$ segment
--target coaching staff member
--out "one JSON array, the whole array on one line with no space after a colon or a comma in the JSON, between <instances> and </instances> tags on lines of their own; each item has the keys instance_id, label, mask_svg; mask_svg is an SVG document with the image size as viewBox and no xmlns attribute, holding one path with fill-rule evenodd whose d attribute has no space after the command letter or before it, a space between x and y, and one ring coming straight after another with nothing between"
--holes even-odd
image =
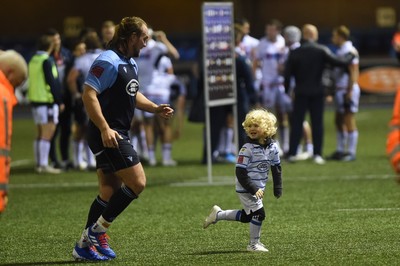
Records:
<instances>
[{"instance_id":1,"label":"coaching staff member","mask_svg":"<svg viewBox=\"0 0 400 266\"><path fill-rule=\"evenodd\" d=\"M100 193L94 200L90 208L86 225L81 237L73 250L73 257L78 260L104 260L116 258L115 252L108 246L106 232L113 221L144 189L146 182L146 176L137 154L130 143L128 133L135 108L157 114L166 119L173 115L173 110L166 104L157 105L149 100L139 91L138 72L138 67L133 58L138 57L141 49L146 46L149 37L147 24L141 18L135 17L126 17L116 26L114 37L109 43L108 50L100 54L90 68L83 90L82 99L90 120L88 125L87 138L90 149L96 155L98 180Z\"/></svg>"},{"instance_id":2,"label":"coaching staff member","mask_svg":"<svg viewBox=\"0 0 400 266\"><path fill-rule=\"evenodd\" d=\"M322 157L323 133L323 116L325 96L324 88L322 84L322 75L326 64L346 67L354 56L349 55L348 58L342 59L337 58L328 48L317 43L318 37L318 29L313 25L307 24L302 27L303 42L300 47L290 52L285 69L285 90L287 94L290 88L290 80L293 76L295 80L293 111L290 120L291 131L290 132L290 146L287 158L290 161L296 161L296 156L297 148L302 135L302 127L307 109L310 113L314 146L314 162L318 164L326 163Z\"/></svg>"}]
</instances>

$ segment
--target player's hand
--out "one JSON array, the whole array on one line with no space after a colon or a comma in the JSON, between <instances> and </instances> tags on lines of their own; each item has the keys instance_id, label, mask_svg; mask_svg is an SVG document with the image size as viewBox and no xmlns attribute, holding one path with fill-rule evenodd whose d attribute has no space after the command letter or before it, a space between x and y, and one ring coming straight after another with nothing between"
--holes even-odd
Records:
<instances>
[{"instance_id":1,"label":"player's hand","mask_svg":"<svg viewBox=\"0 0 400 266\"><path fill-rule=\"evenodd\" d=\"M112 128L108 128L106 129L101 131L101 136L103 144L104 147L109 148L118 148L118 140L124 139L119 135L120 134L116 131L111 129Z\"/></svg>"},{"instance_id":2,"label":"player's hand","mask_svg":"<svg viewBox=\"0 0 400 266\"><path fill-rule=\"evenodd\" d=\"M166 39L166 35L165 32L161 31L155 31L153 34L156 40L162 42Z\"/></svg>"},{"instance_id":3,"label":"player's hand","mask_svg":"<svg viewBox=\"0 0 400 266\"><path fill-rule=\"evenodd\" d=\"M255 194L255 195L257 198L258 199L262 199L264 194L263 190L262 189L258 189L258 190Z\"/></svg>"},{"instance_id":4,"label":"player's hand","mask_svg":"<svg viewBox=\"0 0 400 266\"><path fill-rule=\"evenodd\" d=\"M62 103L60 104L59 105L59 113L62 113L65 109L65 105Z\"/></svg>"},{"instance_id":5,"label":"player's hand","mask_svg":"<svg viewBox=\"0 0 400 266\"><path fill-rule=\"evenodd\" d=\"M155 113L164 118L165 119L169 119L173 116L174 112L174 111L170 106L169 104L159 104L155 110Z\"/></svg>"},{"instance_id":6,"label":"player's hand","mask_svg":"<svg viewBox=\"0 0 400 266\"><path fill-rule=\"evenodd\" d=\"M277 199L281 197L282 195L282 187L274 187L273 190L274 195Z\"/></svg>"}]
</instances>

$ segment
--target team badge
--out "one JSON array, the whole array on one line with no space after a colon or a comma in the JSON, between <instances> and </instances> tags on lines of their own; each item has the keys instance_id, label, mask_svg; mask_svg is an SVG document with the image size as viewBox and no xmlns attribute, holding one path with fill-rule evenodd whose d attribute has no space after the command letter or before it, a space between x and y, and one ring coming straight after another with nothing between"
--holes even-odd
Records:
<instances>
[{"instance_id":1,"label":"team badge","mask_svg":"<svg viewBox=\"0 0 400 266\"><path fill-rule=\"evenodd\" d=\"M101 78L100 77L102 74L104 70L104 68L99 66L94 66L90 71L90 73L97 77L97 78Z\"/></svg>"},{"instance_id":2,"label":"team badge","mask_svg":"<svg viewBox=\"0 0 400 266\"><path fill-rule=\"evenodd\" d=\"M132 79L127 85L126 87L126 91L128 95L132 96L136 96L136 94L139 89L139 83L136 79Z\"/></svg>"}]
</instances>

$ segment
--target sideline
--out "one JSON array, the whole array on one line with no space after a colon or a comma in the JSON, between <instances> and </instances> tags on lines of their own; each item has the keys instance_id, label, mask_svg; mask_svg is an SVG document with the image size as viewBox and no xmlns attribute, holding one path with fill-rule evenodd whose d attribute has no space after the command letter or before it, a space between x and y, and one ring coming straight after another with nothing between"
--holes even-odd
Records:
<instances>
[{"instance_id":1,"label":"sideline","mask_svg":"<svg viewBox=\"0 0 400 266\"><path fill-rule=\"evenodd\" d=\"M308 177L304 176L296 177L290 177L284 178L284 182L288 181L293 182L299 181L302 182L314 182L332 180L371 180L375 179L379 180L384 179L394 179L396 175L387 175L371 174L369 175L360 175L338 176L330 176ZM217 177L213 177L215 181L211 183L207 182L207 177L202 177L198 179L185 182L171 183L170 186L175 187L187 187L194 186L192 187L204 186L235 185L235 176L219 176ZM270 176L269 181L273 180Z\"/></svg>"},{"instance_id":2,"label":"sideline","mask_svg":"<svg viewBox=\"0 0 400 266\"><path fill-rule=\"evenodd\" d=\"M342 212L350 212L367 211L400 211L400 208L356 208L352 209L338 209L335 211Z\"/></svg>"},{"instance_id":3,"label":"sideline","mask_svg":"<svg viewBox=\"0 0 400 266\"><path fill-rule=\"evenodd\" d=\"M9 188L15 188L20 189L20 188L24 189L41 188L60 188L79 187L97 187L99 183L95 182L79 182L69 183L63 182L65 183L42 183L22 184L8 184Z\"/></svg>"},{"instance_id":4,"label":"sideline","mask_svg":"<svg viewBox=\"0 0 400 266\"><path fill-rule=\"evenodd\" d=\"M394 179L395 175L366 175L336 176L305 177L288 177L283 181L296 182L316 182L330 180L342 180L346 181L359 180L374 180ZM234 186L235 182L235 178L232 176L218 176L214 178L214 182L208 183L207 177L203 177L193 180L185 182L172 183L168 186L175 187L193 187L216 186ZM65 182L61 183L32 183L10 184L8 186L13 189L22 189L45 188L57 188L80 187L97 187L99 183L95 182Z\"/></svg>"}]
</instances>

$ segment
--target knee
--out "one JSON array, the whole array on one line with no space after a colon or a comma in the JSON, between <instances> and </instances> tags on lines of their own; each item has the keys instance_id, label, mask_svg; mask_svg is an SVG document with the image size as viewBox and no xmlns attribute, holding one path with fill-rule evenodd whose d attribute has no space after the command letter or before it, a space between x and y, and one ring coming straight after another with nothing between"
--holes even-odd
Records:
<instances>
[{"instance_id":1,"label":"knee","mask_svg":"<svg viewBox=\"0 0 400 266\"><path fill-rule=\"evenodd\" d=\"M260 222L264 221L266 217L265 211L263 207L262 208L253 213L253 217L252 218L259 221Z\"/></svg>"},{"instance_id":2,"label":"knee","mask_svg":"<svg viewBox=\"0 0 400 266\"><path fill-rule=\"evenodd\" d=\"M248 223L252 221L250 220L257 220L260 222L262 222L266 217L264 208L262 208L254 212L249 213L251 214L245 214L247 213L243 210L242 210L240 218L240 222L244 223Z\"/></svg>"},{"instance_id":3,"label":"knee","mask_svg":"<svg viewBox=\"0 0 400 266\"><path fill-rule=\"evenodd\" d=\"M248 223L250 222L252 217L252 213L249 214L249 215L242 209L240 217L240 222L243 223Z\"/></svg>"},{"instance_id":4,"label":"knee","mask_svg":"<svg viewBox=\"0 0 400 266\"><path fill-rule=\"evenodd\" d=\"M128 186L137 196L145 189L146 183L146 178L144 177L140 177L142 178L135 178L131 180L132 181L127 184L124 185Z\"/></svg>"}]
</instances>

